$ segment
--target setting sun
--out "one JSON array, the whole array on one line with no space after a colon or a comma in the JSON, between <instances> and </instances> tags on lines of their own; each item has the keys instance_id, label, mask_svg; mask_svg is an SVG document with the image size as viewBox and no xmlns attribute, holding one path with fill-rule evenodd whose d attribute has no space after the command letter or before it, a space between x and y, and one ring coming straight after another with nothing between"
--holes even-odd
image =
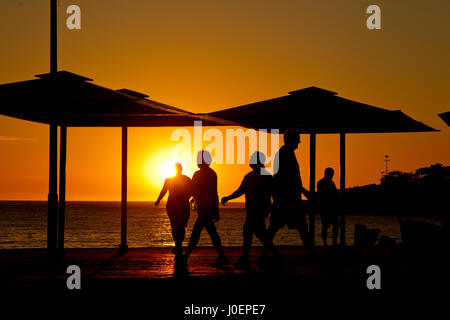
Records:
<instances>
[{"instance_id":1,"label":"setting sun","mask_svg":"<svg viewBox=\"0 0 450 320\"><path fill-rule=\"evenodd\" d=\"M178 156L174 155L171 149L167 148L168 149L162 149L149 155L143 167L143 175L148 182L153 185L157 187L161 187L167 177L171 177L175 175L175 163L180 162L183 168L183 174L191 177L195 169L195 163L193 162L193 158L191 158L187 155L183 156Z\"/></svg>"},{"instance_id":2,"label":"setting sun","mask_svg":"<svg viewBox=\"0 0 450 320\"><path fill-rule=\"evenodd\" d=\"M165 164L161 172L162 172L162 176L167 177L171 177L175 175L175 171L174 164L170 163L166 164Z\"/></svg>"}]
</instances>

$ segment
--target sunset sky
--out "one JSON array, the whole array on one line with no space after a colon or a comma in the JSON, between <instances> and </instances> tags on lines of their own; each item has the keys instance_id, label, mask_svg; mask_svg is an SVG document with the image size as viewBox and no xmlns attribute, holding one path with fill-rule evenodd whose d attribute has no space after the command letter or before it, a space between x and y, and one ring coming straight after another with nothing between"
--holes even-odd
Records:
<instances>
[{"instance_id":1,"label":"sunset sky","mask_svg":"<svg viewBox=\"0 0 450 320\"><path fill-rule=\"evenodd\" d=\"M195 112L209 112L284 95L289 91L315 86L337 92L342 97L393 110L400 109L409 116L441 131L436 133L362 134L347 135L347 186L378 183L384 168L384 155L390 155L389 170L409 171L435 163L450 164L449 129L436 114L450 110L450 38L449 0L400 0L392 1L326 0L317 1L285 0L167 0L163 1L133 0L59 0L58 68L93 78L95 83L114 89L127 88L148 94L152 99ZM0 1L0 84L31 79L37 74L49 72L49 0ZM68 128L67 200L120 200L121 129L117 128ZM46 200L48 191L48 126L0 116L0 200ZM172 146L171 135L175 128L129 128L129 200L155 200L164 180L163 172ZM335 167L337 183L339 178L339 137L335 135L319 135L317 139L317 178L321 177L325 167ZM227 195L238 186L243 176L249 169L247 165L212 165L219 175L219 196ZM305 186L309 187L309 138L305 135L297 153ZM366 7L377 3L381 8L382 30L366 29ZM65 9L73 3L81 7L81 30L67 30ZM196 165L184 163L187 175L192 175Z\"/></svg>"}]
</instances>

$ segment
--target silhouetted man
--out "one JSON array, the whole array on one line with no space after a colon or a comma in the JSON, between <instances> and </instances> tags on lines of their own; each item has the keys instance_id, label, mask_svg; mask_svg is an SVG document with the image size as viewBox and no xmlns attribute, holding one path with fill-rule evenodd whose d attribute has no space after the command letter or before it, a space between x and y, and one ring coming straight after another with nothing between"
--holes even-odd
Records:
<instances>
[{"instance_id":1,"label":"silhouetted man","mask_svg":"<svg viewBox=\"0 0 450 320\"><path fill-rule=\"evenodd\" d=\"M198 243L202 230L206 229L210 236L213 244L219 256L214 266L220 266L228 263L223 251L221 244L221 240L218 234L214 223L219 220L219 200L217 190L217 175L214 170L209 167L212 162L211 154L207 151L203 150L198 152L197 157L197 164L200 170L195 172L192 178L193 188L193 194L197 210L198 217L194 225L188 247L186 251L185 258L187 259Z\"/></svg>"},{"instance_id":2,"label":"silhouetted man","mask_svg":"<svg viewBox=\"0 0 450 320\"><path fill-rule=\"evenodd\" d=\"M338 192L334 182L333 183L334 170L331 168L326 168L324 173L324 177L317 183L317 191L319 208L319 212L321 217L322 223L322 234L323 243L326 248L327 244L327 231L330 225L332 225L332 231L333 237L332 242L333 246L337 246L337 241L339 229L338 208Z\"/></svg>"},{"instance_id":3,"label":"silhouetted man","mask_svg":"<svg viewBox=\"0 0 450 320\"><path fill-rule=\"evenodd\" d=\"M262 152L254 152L251 157L249 163L252 171L246 174L237 190L230 195L222 198L221 202L225 205L228 201L239 197L245 194L246 220L243 227L243 253L241 258L236 262L235 267L239 269L244 269L249 267L249 263L248 258L252 242L253 234L266 246L266 230L265 219L268 215L271 209L271 200L273 189L273 176L264 168L265 156ZM263 258L266 256L268 247L263 249Z\"/></svg>"},{"instance_id":4,"label":"silhouetted man","mask_svg":"<svg viewBox=\"0 0 450 320\"><path fill-rule=\"evenodd\" d=\"M172 231L172 235L175 243L175 247L173 253L178 257L182 255L182 246L185 236L185 231L190 215L190 206L189 199L191 198L193 190L192 182L190 178L182 174L182 166L179 162L175 164L176 171L176 175L173 177L166 178L164 185L154 206L159 206L161 200L169 190L169 195L166 207L167 212L170 222Z\"/></svg>"},{"instance_id":5,"label":"silhouetted man","mask_svg":"<svg viewBox=\"0 0 450 320\"><path fill-rule=\"evenodd\" d=\"M274 202L270 219L270 224L267 232L268 240L268 244L272 244L274 236L279 229L287 225L289 229L297 229L301 239L305 247L311 247L311 242L305 215L302 205L301 195L302 193L309 199L309 191L304 188L302 184L299 167L294 151L297 149L300 142L300 136L296 130L287 130L284 134L284 144L276 154L274 166L275 173L274 178L274 193L273 198Z\"/></svg>"}]
</instances>

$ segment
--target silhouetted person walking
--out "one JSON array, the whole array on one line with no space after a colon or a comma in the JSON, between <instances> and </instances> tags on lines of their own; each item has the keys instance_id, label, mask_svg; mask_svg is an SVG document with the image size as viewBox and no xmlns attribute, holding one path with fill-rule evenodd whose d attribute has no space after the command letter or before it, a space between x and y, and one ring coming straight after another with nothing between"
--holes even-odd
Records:
<instances>
[{"instance_id":1,"label":"silhouetted person walking","mask_svg":"<svg viewBox=\"0 0 450 320\"><path fill-rule=\"evenodd\" d=\"M273 244L270 248L266 248L266 230L265 219L268 215L271 209L271 201L273 190L273 176L264 168L265 156L262 152L254 152L249 161L252 171L245 175L238 189L228 196L223 197L221 201L224 205L230 200L237 198L245 194L246 220L243 227L243 253L241 258L236 262L235 267L239 269L244 269L249 267L249 263L248 258L251 247L253 234L264 244L263 259L267 254L267 249L273 249Z\"/></svg>"},{"instance_id":2,"label":"silhouetted person walking","mask_svg":"<svg viewBox=\"0 0 450 320\"><path fill-rule=\"evenodd\" d=\"M173 177L166 178L164 185L154 206L159 206L161 200L168 191L169 195L166 207L167 212L170 222L172 231L172 235L175 243L175 247L173 251L177 258L182 255L182 246L185 236L185 231L190 215L190 206L189 199L191 198L193 190L192 182L190 178L182 174L182 166L179 162L175 164L176 171L176 175Z\"/></svg>"},{"instance_id":3,"label":"silhouetted person walking","mask_svg":"<svg viewBox=\"0 0 450 320\"><path fill-rule=\"evenodd\" d=\"M333 236L332 243L333 246L337 246L337 241L339 230L338 207L338 192L334 182L333 183L334 170L331 168L326 168L324 173L324 177L317 183L317 191L319 208L319 212L321 217L322 223L322 229L321 236L322 234L323 243L326 248L327 244L327 231L330 225L332 226L332 232Z\"/></svg>"},{"instance_id":4,"label":"silhouetted person walking","mask_svg":"<svg viewBox=\"0 0 450 320\"><path fill-rule=\"evenodd\" d=\"M270 224L267 233L267 242L269 246L273 243L273 239L277 231L287 225L289 229L297 229L301 239L305 247L311 247L310 238L306 221L305 213L302 207L301 196L302 192L309 199L309 191L304 188L302 184L299 167L294 151L300 142L300 136L296 130L287 130L284 134L284 144L276 154L274 166L275 173L274 178L274 189L272 213L270 219Z\"/></svg>"},{"instance_id":5,"label":"silhouetted person walking","mask_svg":"<svg viewBox=\"0 0 450 320\"><path fill-rule=\"evenodd\" d=\"M194 225L188 247L185 254L185 258L187 259L198 243L202 230L206 229L210 236L213 244L219 256L215 264L217 267L228 263L223 251L221 244L221 240L218 234L214 223L220 219L219 212L219 200L217 190L217 175L214 170L209 167L212 162L211 154L207 151L203 150L198 152L197 157L197 164L200 170L196 171L192 177L194 201L197 209L198 217Z\"/></svg>"}]
</instances>

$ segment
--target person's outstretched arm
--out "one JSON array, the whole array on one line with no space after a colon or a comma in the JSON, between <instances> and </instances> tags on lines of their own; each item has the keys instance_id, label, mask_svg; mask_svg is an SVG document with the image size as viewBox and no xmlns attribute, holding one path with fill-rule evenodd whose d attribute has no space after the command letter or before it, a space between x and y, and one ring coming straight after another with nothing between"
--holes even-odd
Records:
<instances>
[{"instance_id":1,"label":"person's outstretched arm","mask_svg":"<svg viewBox=\"0 0 450 320\"><path fill-rule=\"evenodd\" d=\"M228 201L239 197L245 194L246 184L246 177L244 177L243 182L242 180L241 184L238 189L231 194L231 195L223 197L221 200L222 204L225 205Z\"/></svg>"},{"instance_id":2,"label":"person's outstretched arm","mask_svg":"<svg viewBox=\"0 0 450 320\"><path fill-rule=\"evenodd\" d=\"M166 195L168 188L167 183L168 185L167 178L164 183L163 187L158 197L158 198L155 203L155 206L159 206L160 202L165 195Z\"/></svg>"}]
</instances>

